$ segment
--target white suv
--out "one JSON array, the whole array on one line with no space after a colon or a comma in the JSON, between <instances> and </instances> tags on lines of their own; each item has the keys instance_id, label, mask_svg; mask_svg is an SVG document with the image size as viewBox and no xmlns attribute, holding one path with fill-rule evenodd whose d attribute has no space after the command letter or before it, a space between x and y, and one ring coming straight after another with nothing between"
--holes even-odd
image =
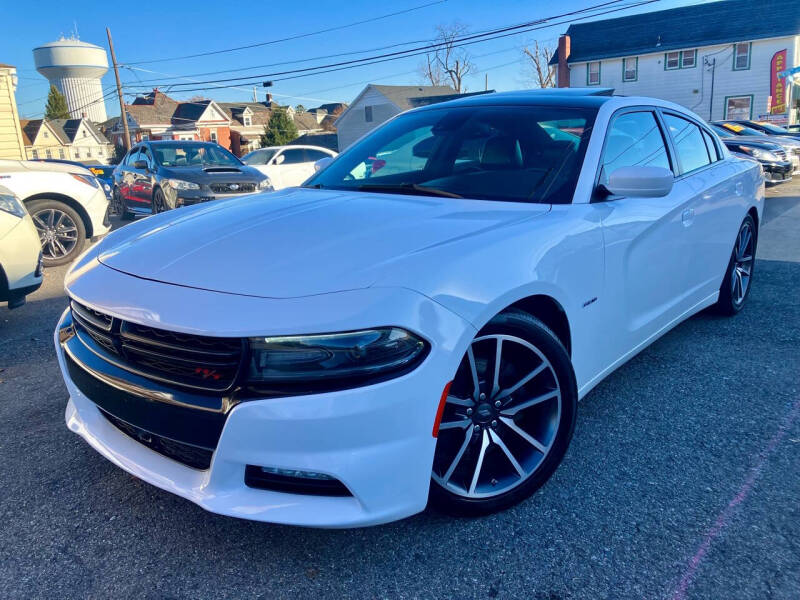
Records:
<instances>
[{"instance_id":1,"label":"white suv","mask_svg":"<svg viewBox=\"0 0 800 600\"><path fill-rule=\"evenodd\" d=\"M25 296L40 288L42 281L42 253L40 249L39 237L31 219L21 201L8 189L0 185L0 302L7 302L9 309L20 307L25 303Z\"/></svg>"},{"instance_id":2,"label":"white suv","mask_svg":"<svg viewBox=\"0 0 800 600\"><path fill-rule=\"evenodd\" d=\"M0 160L0 183L21 199L32 218L40 237L45 267L69 263L80 254L87 239L97 239L105 235L110 229L108 214L109 203L101 184L91 172L76 165L26 161Z\"/></svg>"}]
</instances>

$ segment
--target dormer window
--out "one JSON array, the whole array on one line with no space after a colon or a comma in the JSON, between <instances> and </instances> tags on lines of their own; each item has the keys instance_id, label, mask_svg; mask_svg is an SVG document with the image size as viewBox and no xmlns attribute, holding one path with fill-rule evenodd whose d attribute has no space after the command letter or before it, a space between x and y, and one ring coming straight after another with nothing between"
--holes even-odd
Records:
<instances>
[{"instance_id":1,"label":"dormer window","mask_svg":"<svg viewBox=\"0 0 800 600\"><path fill-rule=\"evenodd\" d=\"M247 115L243 115L243 122L244 126L248 127L252 125L252 120L251 116Z\"/></svg>"}]
</instances>

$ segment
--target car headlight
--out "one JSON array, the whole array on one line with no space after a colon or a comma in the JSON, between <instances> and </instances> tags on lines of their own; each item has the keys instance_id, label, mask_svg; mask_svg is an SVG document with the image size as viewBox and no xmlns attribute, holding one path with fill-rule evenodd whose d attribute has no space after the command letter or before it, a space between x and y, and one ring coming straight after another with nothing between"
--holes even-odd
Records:
<instances>
[{"instance_id":1,"label":"car headlight","mask_svg":"<svg viewBox=\"0 0 800 600\"><path fill-rule=\"evenodd\" d=\"M408 331L395 327L380 328L332 334L266 337L250 338L250 361L248 371L248 386L262 393L278 395L287 395L330 391L365 385L400 375L417 366L427 354L429 344Z\"/></svg>"},{"instance_id":2,"label":"car headlight","mask_svg":"<svg viewBox=\"0 0 800 600\"><path fill-rule=\"evenodd\" d=\"M26 214L26 210L24 206L16 196L9 194L4 194L0 193L0 210L11 214L17 217L21 218Z\"/></svg>"},{"instance_id":3,"label":"car headlight","mask_svg":"<svg viewBox=\"0 0 800 600\"><path fill-rule=\"evenodd\" d=\"M752 156L757 159L767 161L777 162L781 160L779 157L770 151L752 147L746 146L741 146L740 149L744 152Z\"/></svg>"},{"instance_id":4,"label":"car headlight","mask_svg":"<svg viewBox=\"0 0 800 600\"><path fill-rule=\"evenodd\" d=\"M86 175L75 173L69 173L73 178L81 182L96 188L100 187L100 184L96 177L90 175Z\"/></svg>"},{"instance_id":5,"label":"car headlight","mask_svg":"<svg viewBox=\"0 0 800 600\"><path fill-rule=\"evenodd\" d=\"M196 190L201 189L199 185L195 183L177 179L167 179L167 182L170 187L176 190Z\"/></svg>"},{"instance_id":6,"label":"car headlight","mask_svg":"<svg viewBox=\"0 0 800 600\"><path fill-rule=\"evenodd\" d=\"M257 185L257 189L260 191L271 191L274 189L270 179L268 178L263 179L265 180L260 181Z\"/></svg>"}]
</instances>

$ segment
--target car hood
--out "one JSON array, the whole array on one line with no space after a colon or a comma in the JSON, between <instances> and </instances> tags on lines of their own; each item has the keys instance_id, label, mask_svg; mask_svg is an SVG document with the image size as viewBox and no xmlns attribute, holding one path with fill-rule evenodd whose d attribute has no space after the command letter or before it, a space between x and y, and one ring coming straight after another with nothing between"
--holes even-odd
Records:
<instances>
[{"instance_id":1,"label":"car hood","mask_svg":"<svg viewBox=\"0 0 800 600\"><path fill-rule=\"evenodd\" d=\"M263 173L247 165L236 167L218 167L212 166L200 167L161 167L158 172L161 177L178 179L200 184L209 184L217 182L259 182L265 178Z\"/></svg>"},{"instance_id":2,"label":"car hood","mask_svg":"<svg viewBox=\"0 0 800 600\"><path fill-rule=\"evenodd\" d=\"M409 280L405 268L424 252L427 268L435 268L436 260L445 263L453 257L452 244L468 244L472 252L477 245L497 238L498 230L548 212L548 205L304 189L296 188L273 193L246 196L164 213L124 228L106 238L97 249L99 261L109 267L142 278L177 285L250 296L277 298L295 297L371 287L380 279L380 285L393 285L393 279Z\"/></svg>"}]
</instances>

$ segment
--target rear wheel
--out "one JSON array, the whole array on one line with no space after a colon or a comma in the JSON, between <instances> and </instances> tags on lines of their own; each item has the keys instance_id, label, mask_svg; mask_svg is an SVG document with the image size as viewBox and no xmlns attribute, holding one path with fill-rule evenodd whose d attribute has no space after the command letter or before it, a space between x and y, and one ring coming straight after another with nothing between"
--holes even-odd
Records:
<instances>
[{"instance_id":1,"label":"rear wheel","mask_svg":"<svg viewBox=\"0 0 800 600\"><path fill-rule=\"evenodd\" d=\"M551 330L539 320L521 311L509 311L496 316L473 340L458 369L447 398L440 426L432 473L431 500L434 505L450 513L465 515L482 515L505 509L527 498L544 484L560 463L570 442L574 427L577 401L576 383L570 359L562 344Z\"/></svg>"},{"instance_id":2,"label":"rear wheel","mask_svg":"<svg viewBox=\"0 0 800 600\"><path fill-rule=\"evenodd\" d=\"M60 200L38 199L27 203L27 209L31 216L41 241L44 265L48 267L62 265L70 262L79 255L84 246L86 238L85 225L79 214L70 206Z\"/></svg>"},{"instance_id":3,"label":"rear wheel","mask_svg":"<svg viewBox=\"0 0 800 600\"><path fill-rule=\"evenodd\" d=\"M114 187L112 194L112 201L113 213L120 216L121 220L128 221L133 220L135 216L132 212L128 211L124 200L118 188Z\"/></svg>"},{"instance_id":4,"label":"rear wheel","mask_svg":"<svg viewBox=\"0 0 800 600\"><path fill-rule=\"evenodd\" d=\"M749 294L754 270L757 235L755 223L752 217L749 213L740 226L725 275L720 289L719 298L715 306L718 312L725 315L735 315L742 309Z\"/></svg>"}]
</instances>

